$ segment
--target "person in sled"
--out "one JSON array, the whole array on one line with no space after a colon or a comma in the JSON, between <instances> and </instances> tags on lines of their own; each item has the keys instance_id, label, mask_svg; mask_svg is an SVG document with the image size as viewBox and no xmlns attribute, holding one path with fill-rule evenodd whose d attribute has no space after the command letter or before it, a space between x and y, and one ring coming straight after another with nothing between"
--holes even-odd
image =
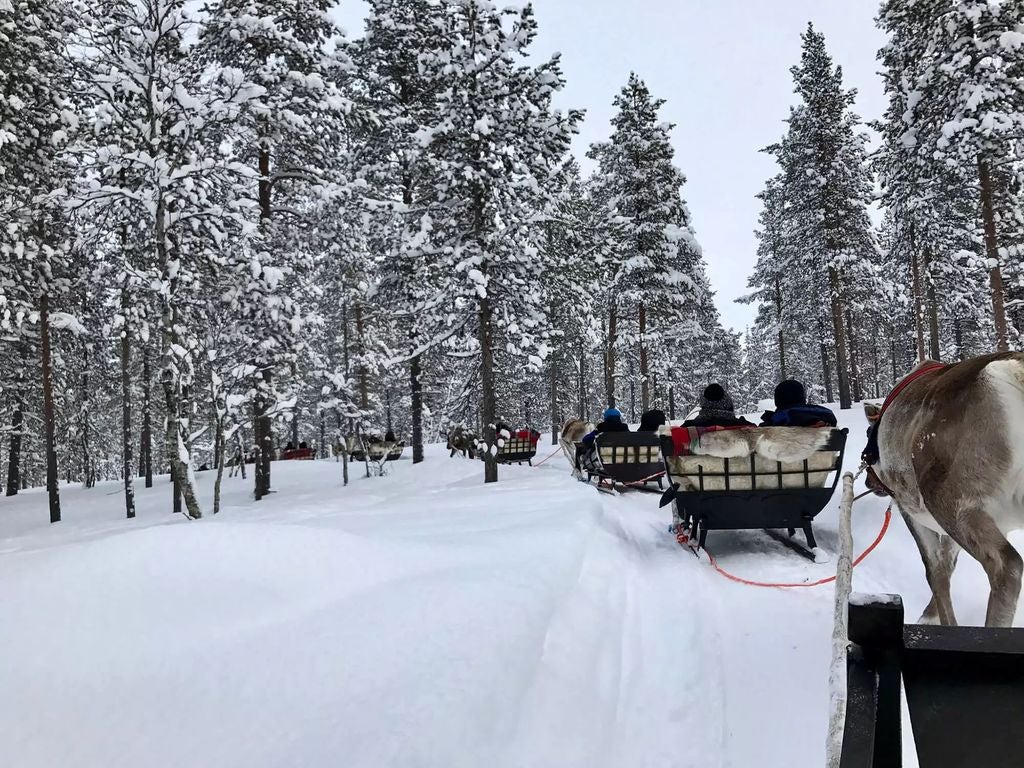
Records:
<instances>
[{"instance_id":1,"label":"person in sled","mask_svg":"<svg viewBox=\"0 0 1024 768\"><path fill-rule=\"evenodd\" d=\"M830 409L819 405L808 405L805 388L802 383L794 379L787 379L776 387L774 393L775 410L762 413L761 426L832 427L838 426L836 416Z\"/></svg>"},{"instance_id":2,"label":"person in sled","mask_svg":"<svg viewBox=\"0 0 1024 768\"><path fill-rule=\"evenodd\" d=\"M683 423L683 427L725 427L756 426L745 418L736 416L733 401L721 384L713 383L706 387L701 396L699 403L700 409L696 417Z\"/></svg>"},{"instance_id":3,"label":"person in sled","mask_svg":"<svg viewBox=\"0 0 1024 768\"><path fill-rule=\"evenodd\" d=\"M637 431L643 433L656 433L660 427L666 423L666 416L663 410L651 409L642 414L640 424Z\"/></svg>"},{"instance_id":4,"label":"person in sled","mask_svg":"<svg viewBox=\"0 0 1024 768\"><path fill-rule=\"evenodd\" d=\"M630 427L623 421L621 412L616 407L610 407L604 412L602 421L598 423L595 430L583 438L584 443L593 442L594 438L599 434L607 432L628 432Z\"/></svg>"},{"instance_id":5,"label":"person in sled","mask_svg":"<svg viewBox=\"0 0 1024 768\"><path fill-rule=\"evenodd\" d=\"M623 421L621 412L616 407L610 407L604 412L602 421L597 424L596 429L582 438L583 448L583 453L580 457L580 465L585 471L592 472L598 471L599 467L595 440L598 435L607 432L628 432L630 427Z\"/></svg>"}]
</instances>

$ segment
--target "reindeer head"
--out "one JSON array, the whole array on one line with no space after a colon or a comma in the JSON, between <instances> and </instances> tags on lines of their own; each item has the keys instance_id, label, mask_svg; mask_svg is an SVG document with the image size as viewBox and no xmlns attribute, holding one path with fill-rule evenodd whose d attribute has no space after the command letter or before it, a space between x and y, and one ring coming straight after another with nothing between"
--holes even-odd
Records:
<instances>
[{"instance_id":1,"label":"reindeer head","mask_svg":"<svg viewBox=\"0 0 1024 768\"><path fill-rule=\"evenodd\" d=\"M880 405L864 402L865 414L869 423L867 430L868 442L861 458L868 464L865 482L868 489L878 496L885 497L891 495L888 489L877 475L872 465L877 462L879 457L877 439L876 435L882 410Z\"/></svg>"}]
</instances>

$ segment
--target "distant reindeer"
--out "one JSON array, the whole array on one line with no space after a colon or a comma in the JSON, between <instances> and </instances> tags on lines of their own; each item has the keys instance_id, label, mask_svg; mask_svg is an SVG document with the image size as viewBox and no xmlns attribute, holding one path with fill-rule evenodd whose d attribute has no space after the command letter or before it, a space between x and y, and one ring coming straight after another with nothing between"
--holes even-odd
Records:
<instances>
[{"instance_id":1,"label":"distant reindeer","mask_svg":"<svg viewBox=\"0 0 1024 768\"><path fill-rule=\"evenodd\" d=\"M474 445L476 441L476 435L471 432L467 429L461 426L457 426L450 430L447 436L447 446L450 451L450 457L454 457L456 453L461 453L464 457L475 458L475 454Z\"/></svg>"},{"instance_id":2,"label":"distant reindeer","mask_svg":"<svg viewBox=\"0 0 1024 768\"><path fill-rule=\"evenodd\" d=\"M985 626L1012 626L1020 591L1024 561L1007 539L1008 532L1024 528L1024 353L997 353L923 372L894 398L877 425L879 461L874 467L877 477L869 476L868 487L880 495L892 494L917 543L933 595L921 619L923 623L957 624L950 595L950 581L961 548L981 563L991 584ZM882 410L877 405L865 404L866 415L874 423Z\"/></svg>"},{"instance_id":3,"label":"distant reindeer","mask_svg":"<svg viewBox=\"0 0 1024 768\"><path fill-rule=\"evenodd\" d=\"M575 478L581 476L575 465L575 444L581 441L583 437L595 428L593 424L580 419L569 419L563 426L560 435L559 444L564 454L573 468L572 473Z\"/></svg>"}]
</instances>

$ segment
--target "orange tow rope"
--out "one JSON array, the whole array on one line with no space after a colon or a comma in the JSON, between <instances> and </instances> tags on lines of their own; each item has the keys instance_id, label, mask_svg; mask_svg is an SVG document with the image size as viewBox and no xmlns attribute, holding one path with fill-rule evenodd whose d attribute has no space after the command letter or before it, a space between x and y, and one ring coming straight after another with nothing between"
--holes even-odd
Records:
<instances>
[{"instance_id":1,"label":"orange tow rope","mask_svg":"<svg viewBox=\"0 0 1024 768\"><path fill-rule=\"evenodd\" d=\"M730 573L718 565L712 553L704 548L711 564L717 572L729 580L749 586L775 588L807 588L819 586L834 582L836 577L832 576L812 582L796 583L772 583L748 580ZM892 508L891 503L886 510L883 523L880 532L872 543L852 564L854 568L862 562L879 545L886 534L891 522Z\"/></svg>"}]
</instances>

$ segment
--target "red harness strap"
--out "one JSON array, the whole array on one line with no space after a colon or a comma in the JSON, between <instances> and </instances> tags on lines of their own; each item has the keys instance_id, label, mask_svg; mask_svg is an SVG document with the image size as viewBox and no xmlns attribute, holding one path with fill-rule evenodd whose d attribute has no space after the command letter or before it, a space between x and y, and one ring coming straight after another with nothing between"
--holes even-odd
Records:
<instances>
[{"instance_id":1,"label":"red harness strap","mask_svg":"<svg viewBox=\"0 0 1024 768\"><path fill-rule=\"evenodd\" d=\"M876 421L880 421L885 412L888 408L904 390L920 378L931 373L948 368L947 364L937 363L931 363L916 370L903 379L890 393L884 401Z\"/></svg>"},{"instance_id":2,"label":"red harness strap","mask_svg":"<svg viewBox=\"0 0 1024 768\"><path fill-rule=\"evenodd\" d=\"M882 417L891 404L897 399L900 394L916 381L926 375L948 368L949 366L939 363L932 363L923 366L906 377L892 390L883 403L878 415L874 421L869 436L869 442L862 455L862 459L869 475L885 492L888 496L892 497L893 493L882 481L875 471L873 466L879 458L878 451L877 437Z\"/></svg>"}]
</instances>

